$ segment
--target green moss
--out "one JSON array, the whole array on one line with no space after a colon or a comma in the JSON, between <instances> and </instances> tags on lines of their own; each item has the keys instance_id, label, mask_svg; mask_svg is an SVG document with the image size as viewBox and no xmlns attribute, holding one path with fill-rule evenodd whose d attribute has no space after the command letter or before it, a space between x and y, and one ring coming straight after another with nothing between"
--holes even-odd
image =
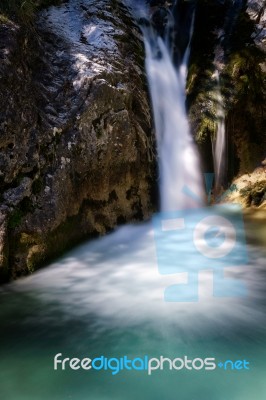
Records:
<instances>
[{"instance_id":1,"label":"green moss","mask_svg":"<svg viewBox=\"0 0 266 400\"><path fill-rule=\"evenodd\" d=\"M36 245L31 248L28 256L26 261L26 265L29 272L30 273L32 273L38 269L44 263L45 259L45 247L40 245Z\"/></svg>"},{"instance_id":2,"label":"green moss","mask_svg":"<svg viewBox=\"0 0 266 400\"><path fill-rule=\"evenodd\" d=\"M266 75L260 65L266 57L255 44L251 38L252 34L255 30L254 24L245 13L241 13L238 24L232 38L232 46L231 51L227 56L227 62L223 76L223 88L226 99L227 97L228 119L228 131L232 141L237 149L237 155L239 162L239 173L251 172L257 166L259 161L263 156L263 146L260 144L264 142L265 122L265 97L266 89L265 82ZM244 23L246 25L244 30Z\"/></svg>"},{"instance_id":3,"label":"green moss","mask_svg":"<svg viewBox=\"0 0 266 400\"><path fill-rule=\"evenodd\" d=\"M10 22L10 21L6 15L0 14L0 25L2 23L6 23Z\"/></svg>"},{"instance_id":4,"label":"green moss","mask_svg":"<svg viewBox=\"0 0 266 400\"><path fill-rule=\"evenodd\" d=\"M202 143L206 138L208 136L214 137L216 130L216 125L217 127L215 120L212 118L208 118L206 115L201 121L199 125L196 137L196 139L198 143Z\"/></svg>"},{"instance_id":5,"label":"green moss","mask_svg":"<svg viewBox=\"0 0 266 400\"><path fill-rule=\"evenodd\" d=\"M240 194L242 197L246 199L247 206L252 206L250 205L259 206L265 199L266 201L266 180L262 180L264 181L257 182L254 184L244 188L245 189L240 190Z\"/></svg>"},{"instance_id":6,"label":"green moss","mask_svg":"<svg viewBox=\"0 0 266 400\"><path fill-rule=\"evenodd\" d=\"M265 61L265 56L254 42L253 34L256 30L255 23L246 12L246 8L244 5L234 26L223 38L222 45L225 51L224 60L225 65L220 75L220 85L225 111L225 123L228 140L228 152L230 160L228 167L229 179L238 174L252 171L264 156L262 143L265 141L264 132L266 109L265 111L266 75L260 65ZM213 76L215 68L213 63L214 57L214 51L219 42L215 33L224 25L224 18L229 2L224 2L224 7L221 6L220 21L217 20L218 14L217 3L204 0L198 3L195 24L195 34L192 43L191 55L187 85L187 103L192 130L197 141L205 150L211 151L211 143L216 134L217 126L217 81ZM208 168L213 167L210 162Z\"/></svg>"}]
</instances>

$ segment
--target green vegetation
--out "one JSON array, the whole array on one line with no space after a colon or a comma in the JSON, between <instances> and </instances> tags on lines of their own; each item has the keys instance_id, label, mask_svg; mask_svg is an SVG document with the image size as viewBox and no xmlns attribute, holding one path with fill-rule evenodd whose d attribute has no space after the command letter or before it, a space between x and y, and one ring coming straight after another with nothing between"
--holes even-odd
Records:
<instances>
[{"instance_id":1,"label":"green vegetation","mask_svg":"<svg viewBox=\"0 0 266 400\"><path fill-rule=\"evenodd\" d=\"M195 25L195 34L193 38L187 88L187 102L191 124L196 140L200 145L211 148L211 142L216 133L217 122L217 81L214 75L215 67L213 63L215 50L218 44L222 45L224 52L221 60L224 64L220 77L220 85L226 113L226 129L229 140L228 152L232 155L228 173L232 177L239 173L250 172L259 165L262 158L264 137L265 111L265 71L261 66L265 59L265 54L254 44L255 21L251 20L244 7L238 16L233 27L229 29L220 42L217 33L223 26L227 8L229 3L219 4L210 0L204 0L198 2Z\"/></svg>"},{"instance_id":2,"label":"green vegetation","mask_svg":"<svg viewBox=\"0 0 266 400\"><path fill-rule=\"evenodd\" d=\"M201 0L197 6L195 24L195 30L196 34L193 36L187 86L187 104L189 111L190 118L197 142L202 143L207 139L213 138L216 132L217 122L217 81L214 76L215 68L213 63L214 57L214 50L218 43L217 34L217 30L221 29L224 23L224 19L226 12L226 7L222 4L208 0Z\"/></svg>"},{"instance_id":3,"label":"green vegetation","mask_svg":"<svg viewBox=\"0 0 266 400\"><path fill-rule=\"evenodd\" d=\"M265 72L261 67L261 63L265 60L265 56L261 50L256 46L252 38L252 34L255 30L254 22L250 20L249 16L243 11L240 15L234 32L231 37L231 48L227 55L227 61L223 76L223 88L224 96L227 100L228 118L228 123L227 128L233 143L238 152L239 166L239 173L251 172L258 165L258 161L263 158L263 146L260 145L264 142L265 110L265 95L266 91L265 82Z\"/></svg>"},{"instance_id":4,"label":"green vegetation","mask_svg":"<svg viewBox=\"0 0 266 400\"><path fill-rule=\"evenodd\" d=\"M0 15L0 24L3 23L7 23L9 20L5 15L1 14ZM1 9L1 4L0 7Z\"/></svg>"},{"instance_id":5,"label":"green vegetation","mask_svg":"<svg viewBox=\"0 0 266 400\"><path fill-rule=\"evenodd\" d=\"M245 189L240 190L240 193L242 197L246 198L246 205L249 206L253 205L255 206L259 206L266 198L266 180L262 180L264 181L257 182L252 185L249 186L244 188Z\"/></svg>"}]
</instances>

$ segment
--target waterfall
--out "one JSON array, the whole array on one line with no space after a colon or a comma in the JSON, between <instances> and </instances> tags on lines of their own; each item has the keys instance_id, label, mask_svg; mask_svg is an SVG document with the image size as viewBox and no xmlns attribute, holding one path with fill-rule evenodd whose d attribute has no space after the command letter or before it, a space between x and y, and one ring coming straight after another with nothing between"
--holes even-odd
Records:
<instances>
[{"instance_id":1,"label":"waterfall","mask_svg":"<svg viewBox=\"0 0 266 400\"><path fill-rule=\"evenodd\" d=\"M171 211L179 209L198 207L202 202L203 196L202 179L198 155L191 134L186 112L185 101L186 96L185 92L187 68L190 46L190 40L181 62L175 67L172 57L172 50L171 35L173 19L171 15L171 10L167 10L169 16L163 37L152 26L149 8L143 6L138 8L138 16L141 21L140 25L143 33L146 52L146 68L152 104L155 126L160 175L159 179L161 211ZM190 29L190 39L192 35L193 25ZM190 196L185 193L190 192Z\"/></svg>"},{"instance_id":2,"label":"waterfall","mask_svg":"<svg viewBox=\"0 0 266 400\"><path fill-rule=\"evenodd\" d=\"M0 287L1 348L0 373L2 399L41 400L52 399L107 400L163 399L262 400L266 391L265 374L266 344L265 251L258 246L264 237L263 221L246 218L245 223L250 240L247 247L244 238L244 227L241 214L230 207L219 206L171 213L156 216L158 228L150 220L140 224L124 225L107 235L90 240L60 257L49 266L6 286ZM149 23L149 10L143 7L137 18L147 18L146 28L142 26L146 48L146 65L153 107L160 162L160 186L163 210L194 205L191 197L202 197L198 157L190 134L185 105L185 85L189 52L189 29L176 68L173 62L170 36L159 37ZM79 44L81 15L77 11L83 1L73 0L74 9L67 3L52 9L59 17L58 22L62 38L70 37L66 44L70 49L93 56L93 50L86 50L91 46ZM220 89L216 92L221 132L224 119ZM87 64L90 59L81 60L81 79L89 76L90 68ZM86 0L88 19L95 14L96 0ZM239 284L243 281L247 289L247 297L239 297ZM20 246L28 244L27 233L21 235ZM215 370L208 371L208 359L215 361ZM134 8L141 0L131 0ZM54 360L59 356L60 362L57 367ZM111 7L115 2L103 2ZM101 216L101 206L95 215ZM83 215L80 223L87 223ZM183 191L192 195L183 197ZM221 251L228 252L223 259ZM79 228L68 223L69 228ZM61 240L57 233L54 240ZM190 26L190 38L194 29ZM225 296L223 290L230 287ZM105 52L103 62L108 59Z\"/></svg>"},{"instance_id":3,"label":"waterfall","mask_svg":"<svg viewBox=\"0 0 266 400\"><path fill-rule=\"evenodd\" d=\"M226 143L225 120L225 115L223 105L223 99L221 94L219 73L217 69L215 74L217 81L217 127L216 134L215 138L213 142L213 156L214 162L215 184L215 193L218 194L223 188L226 171Z\"/></svg>"},{"instance_id":4,"label":"waterfall","mask_svg":"<svg viewBox=\"0 0 266 400\"><path fill-rule=\"evenodd\" d=\"M226 57L225 54L226 49L229 45L230 38L240 12L243 6L243 0L232 0L230 7L229 7L223 28L218 33L219 45L216 47L214 63L216 69L215 72L214 77L217 83L217 91L216 100L217 104L216 109L217 122L216 135L213 141L212 146L213 159L214 165L215 185L214 189L215 195L219 195L223 190L226 183L227 166L226 149L227 144L226 141L225 118L224 101L221 93L220 74L224 66Z\"/></svg>"}]
</instances>

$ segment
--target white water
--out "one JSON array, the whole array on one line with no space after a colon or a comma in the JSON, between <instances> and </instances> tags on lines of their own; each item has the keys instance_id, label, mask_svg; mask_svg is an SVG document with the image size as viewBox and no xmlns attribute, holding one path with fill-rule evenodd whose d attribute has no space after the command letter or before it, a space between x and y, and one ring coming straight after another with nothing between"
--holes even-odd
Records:
<instances>
[{"instance_id":1,"label":"white water","mask_svg":"<svg viewBox=\"0 0 266 400\"><path fill-rule=\"evenodd\" d=\"M199 204L182 192L188 184L191 192L201 201L203 195L201 174L197 155L193 141L189 131L189 126L186 114L184 100L185 96L183 91L184 85L181 74L176 72L174 68L165 45L162 40L158 37L158 47L163 58L159 59L153 56L153 50L149 40L145 37L146 53L147 51L146 65L152 100L159 158L160 180L161 211L167 211L196 206Z\"/></svg>"},{"instance_id":2,"label":"white water","mask_svg":"<svg viewBox=\"0 0 266 400\"><path fill-rule=\"evenodd\" d=\"M197 207L203 203L203 197L202 174L200 168L198 155L191 134L186 111L185 102L186 96L185 92L187 73L187 66L190 50L190 41L180 66L176 68L173 63L171 55L172 51L169 37L162 38L158 36L152 27L142 26L146 53L146 68L153 110L159 162L160 178L159 178L161 209L163 211L171 211L179 209L192 208ZM135 12L140 16L149 20L149 12L143 6L136 9L135 5ZM190 40L193 32L193 21L192 23ZM170 29L166 29L166 35L170 33Z\"/></svg>"},{"instance_id":3,"label":"white water","mask_svg":"<svg viewBox=\"0 0 266 400\"><path fill-rule=\"evenodd\" d=\"M136 225L129 225L119 228L116 232L78 247L50 266L35 273L31 276L20 280L3 289L3 294L14 294L13 303L9 306L19 310L23 305L20 300L21 295L26 294L45 305L41 307L42 322L48 324L57 324L58 312L62 313L66 321L70 320L74 317L82 319L84 324L90 326L91 322L91 315L96 315L98 324L96 332L123 327L135 328L141 326L148 326L164 336L178 331L179 340L193 340L198 337L217 334L224 329L223 335L229 336L243 327L247 330L264 331L265 307L263 300L264 287L263 270L264 260L263 255L255 248L249 247L249 263L242 266L242 254L246 251L244 242L237 242L234 251L234 266L225 265L223 274L216 274L217 268L213 270L213 260L207 259L203 262L197 249L193 246L191 234L194 228L194 220L189 218L188 214L184 231L181 239L177 232L167 243L167 254L170 259L175 259L171 273L163 274L158 261L158 246L163 245L166 252L165 231L160 231L160 239L155 239L154 228L151 223ZM188 283L191 275L198 276L198 301L185 300L169 302L164 301L165 289L174 285L178 296L184 289L189 296L194 286ZM237 283L245 283L248 292L246 297L216 297L214 293L214 284L218 287L229 284L231 279ZM229 209L225 207L223 216L234 221L235 216ZM39 312L28 317L30 321L39 321ZM206 212L195 210L200 220L206 216Z\"/></svg>"},{"instance_id":4,"label":"white water","mask_svg":"<svg viewBox=\"0 0 266 400\"><path fill-rule=\"evenodd\" d=\"M243 4L243 0L233 0L228 12L223 29L217 32L218 34L219 43L216 47L214 65L216 69L214 75L217 82L217 95L216 99L217 103L217 109L216 113L217 119L217 123L216 136L213 142L213 156L215 180L215 188L214 188L216 195L220 194L223 190L226 183L225 181L227 173L227 162L226 149L227 145L226 140L225 117L224 100L221 93L220 78L220 74L224 67L225 63L225 52L226 44L221 42L226 38L229 38L234 29L235 25Z\"/></svg>"},{"instance_id":5,"label":"white water","mask_svg":"<svg viewBox=\"0 0 266 400\"><path fill-rule=\"evenodd\" d=\"M226 172L226 142L225 119L225 114L223 106L223 99L221 93L219 78L219 73L216 69L217 89L217 127L216 136L213 143L213 156L214 162L215 184L215 191L217 195L223 188L224 180Z\"/></svg>"}]
</instances>

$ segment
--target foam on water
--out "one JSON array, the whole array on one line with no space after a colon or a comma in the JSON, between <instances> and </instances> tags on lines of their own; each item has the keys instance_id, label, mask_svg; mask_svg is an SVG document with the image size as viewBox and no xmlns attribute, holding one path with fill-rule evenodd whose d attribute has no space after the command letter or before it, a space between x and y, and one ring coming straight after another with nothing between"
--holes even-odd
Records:
<instances>
[{"instance_id":1,"label":"foam on water","mask_svg":"<svg viewBox=\"0 0 266 400\"><path fill-rule=\"evenodd\" d=\"M185 231L183 243L168 242L168 251L176 251L176 265L185 258L187 272L165 275L161 275L158 266L154 236L154 229L151 222L137 226L123 226L114 233L81 246L67 254L61 259L49 267L37 272L31 276L10 285L10 289L18 294L19 304L19 294L28 293L47 305L47 315L42 317L52 320L53 316L53 307L60 309L67 318L79 317L90 323L90 315L96 314L103 324L102 328L110 329L110 325L133 327L147 324L153 326L154 330L172 326L179 331L180 338L185 338L189 330L192 339L194 332L198 335L215 334L226 327L229 334L246 326L258 331L262 327L261 323L265 318L265 310L261 303L262 297L263 283L260 276L263 266L263 256L251 248L249 264L225 269L225 276L242 280L248 287L248 296L243 298L213 298L213 272L209 264L199 272L199 301L194 303L184 302L170 303L164 301L164 290L169 285L186 283L189 274L198 272L197 251L192 245ZM239 255L244 249L245 243L239 245ZM8 286L1 293L9 294ZM223 283L223 276L217 284ZM179 250L174 250L178 244Z\"/></svg>"}]
</instances>

